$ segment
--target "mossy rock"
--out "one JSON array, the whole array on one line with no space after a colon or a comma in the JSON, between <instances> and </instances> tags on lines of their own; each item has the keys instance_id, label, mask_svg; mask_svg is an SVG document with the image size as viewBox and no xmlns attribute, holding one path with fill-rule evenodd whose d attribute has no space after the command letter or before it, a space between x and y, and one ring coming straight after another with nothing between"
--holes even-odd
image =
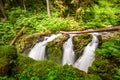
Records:
<instances>
[{"instance_id":1,"label":"mossy rock","mask_svg":"<svg viewBox=\"0 0 120 80\"><path fill-rule=\"evenodd\" d=\"M19 52L21 53L25 53L27 55L29 52L37 42L42 41L44 40L44 36L51 34L50 32L47 32L43 33L36 33L29 35L24 35L19 38L15 44L18 49Z\"/></svg>"},{"instance_id":2,"label":"mossy rock","mask_svg":"<svg viewBox=\"0 0 120 80\"><path fill-rule=\"evenodd\" d=\"M92 36L89 34L79 34L73 37L73 39L74 49L76 57L76 59L78 59L80 55L83 55L81 54L83 50L86 45L92 40Z\"/></svg>"},{"instance_id":3,"label":"mossy rock","mask_svg":"<svg viewBox=\"0 0 120 80\"><path fill-rule=\"evenodd\" d=\"M0 75L5 75L9 73L11 72L9 72L12 66L10 65L14 64L15 61L17 57L17 51L15 47L11 46L0 46Z\"/></svg>"},{"instance_id":4,"label":"mossy rock","mask_svg":"<svg viewBox=\"0 0 120 80\"><path fill-rule=\"evenodd\" d=\"M38 79L43 80L57 80L55 79L60 80L65 80L69 78L70 80L75 79L83 78L87 77L87 74L84 72L74 68L72 66L66 65L63 66L56 63L50 60L36 61L28 57L23 54L19 54L17 59L16 64L12 72L13 72L12 75L13 77L17 77L16 78L21 80L23 79L27 80L25 79L34 79L38 78L36 79L40 80Z\"/></svg>"},{"instance_id":5,"label":"mossy rock","mask_svg":"<svg viewBox=\"0 0 120 80\"><path fill-rule=\"evenodd\" d=\"M51 42L48 43L46 52L47 54L47 59L51 60L57 63L61 63L62 55L63 54L62 47L64 43L68 38L68 35L61 35L61 36L57 38Z\"/></svg>"},{"instance_id":6,"label":"mossy rock","mask_svg":"<svg viewBox=\"0 0 120 80\"><path fill-rule=\"evenodd\" d=\"M106 41L110 39L111 38L117 39L120 40L120 31L116 32L108 32L105 34L101 35L103 41Z\"/></svg>"},{"instance_id":7,"label":"mossy rock","mask_svg":"<svg viewBox=\"0 0 120 80\"><path fill-rule=\"evenodd\" d=\"M1 59L0 57L0 76L6 75L8 72L10 68L9 65L10 60L6 57L2 57Z\"/></svg>"}]
</instances>

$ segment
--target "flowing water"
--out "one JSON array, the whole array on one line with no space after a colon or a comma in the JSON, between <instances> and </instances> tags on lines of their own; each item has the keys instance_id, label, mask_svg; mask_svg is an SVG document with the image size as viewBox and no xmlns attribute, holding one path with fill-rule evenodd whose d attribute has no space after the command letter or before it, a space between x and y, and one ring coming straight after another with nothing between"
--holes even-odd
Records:
<instances>
[{"instance_id":1,"label":"flowing water","mask_svg":"<svg viewBox=\"0 0 120 80\"><path fill-rule=\"evenodd\" d=\"M87 74L88 70L88 66L89 68L92 64L95 58L95 56L94 52L97 47L98 47L99 41L97 37L99 34L97 33L91 33L93 37L91 42L86 46L83 52L83 55L80 57L78 59L74 64L73 66L77 68L86 72Z\"/></svg>"},{"instance_id":2,"label":"flowing water","mask_svg":"<svg viewBox=\"0 0 120 80\"><path fill-rule=\"evenodd\" d=\"M47 43L51 41L60 36L61 36L61 34L57 34L57 35L54 34L49 37L45 37L44 41L42 42L37 43L29 53L29 55L28 56L36 60L44 60L45 58L45 49L47 45Z\"/></svg>"},{"instance_id":3,"label":"flowing water","mask_svg":"<svg viewBox=\"0 0 120 80\"><path fill-rule=\"evenodd\" d=\"M63 45L63 55L62 64L64 65L65 64L72 65L74 63L75 55L73 50L73 46L72 39L74 35L75 37L75 34L71 34L69 35L70 37Z\"/></svg>"},{"instance_id":4,"label":"flowing water","mask_svg":"<svg viewBox=\"0 0 120 80\"><path fill-rule=\"evenodd\" d=\"M83 55L79 57L77 61L75 63L75 56L73 48L74 44L73 46L72 40L73 36L77 35L76 34L72 34L68 35L70 36L68 40L63 44L63 54L62 63L63 65L67 64L69 65L73 65L73 67L75 67L86 72L87 74L88 70L88 66L89 68L92 64L95 58L95 56L94 52L97 47L98 47L99 41L97 37L99 37L97 36L102 34L98 33L91 33L93 37L91 42L84 48ZM55 35L54 34L49 37L45 37L44 41L42 42L37 43L30 52L28 56L36 60L44 60L45 58L45 49L47 45L47 43L53 40L63 34L59 34Z\"/></svg>"}]
</instances>

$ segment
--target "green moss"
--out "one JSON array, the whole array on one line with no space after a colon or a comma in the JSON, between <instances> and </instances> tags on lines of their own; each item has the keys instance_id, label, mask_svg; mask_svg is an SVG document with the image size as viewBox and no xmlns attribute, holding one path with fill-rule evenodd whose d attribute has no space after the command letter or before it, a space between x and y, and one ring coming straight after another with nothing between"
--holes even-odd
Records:
<instances>
[{"instance_id":1,"label":"green moss","mask_svg":"<svg viewBox=\"0 0 120 80\"><path fill-rule=\"evenodd\" d=\"M17 51L15 47L11 46L0 46L0 58L4 56L9 57L7 58L15 59L17 56Z\"/></svg>"},{"instance_id":2,"label":"green moss","mask_svg":"<svg viewBox=\"0 0 120 80\"><path fill-rule=\"evenodd\" d=\"M9 69L9 63L10 65L9 61L10 61L7 57L3 56L5 57L0 58L0 76L3 75L7 74L7 73Z\"/></svg>"},{"instance_id":3,"label":"green moss","mask_svg":"<svg viewBox=\"0 0 120 80\"><path fill-rule=\"evenodd\" d=\"M15 60L17 57L17 51L15 47L11 46L0 46L0 75L3 75L8 74L8 70L10 74L11 67L13 66L10 65L14 64Z\"/></svg>"},{"instance_id":4,"label":"green moss","mask_svg":"<svg viewBox=\"0 0 120 80\"><path fill-rule=\"evenodd\" d=\"M75 79L80 79L80 77L83 78L83 77L87 77L87 74L83 72L78 70L79 69L75 69L71 66L67 66L69 65L62 66L58 64L57 64L50 60L36 61L30 58L23 55L24 54L19 54L18 57L16 64L16 65L13 70L13 74L15 74L11 76L18 78L19 79L37 79L46 80L50 79L48 80L53 80L57 79L58 80Z\"/></svg>"},{"instance_id":5,"label":"green moss","mask_svg":"<svg viewBox=\"0 0 120 80\"><path fill-rule=\"evenodd\" d=\"M61 63L62 56L63 52L62 51L62 47L64 43L65 39L66 41L68 37L66 36L68 35L64 35L60 36L60 37L56 39L51 42L48 43L47 48L47 57L48 59L53 61L57 63Z\"/></svg>"},{"instance_id":6,"label":"green moss","mask_svg":"<svg viewBox=\"0 0 120 80\"><path fill-rule=\"evenodd\" d=\"M9 58L8 60L8 58L4 56L5 57L0 58L0 68L6 65L8 65Z\"/></svg>"}]
</instances>

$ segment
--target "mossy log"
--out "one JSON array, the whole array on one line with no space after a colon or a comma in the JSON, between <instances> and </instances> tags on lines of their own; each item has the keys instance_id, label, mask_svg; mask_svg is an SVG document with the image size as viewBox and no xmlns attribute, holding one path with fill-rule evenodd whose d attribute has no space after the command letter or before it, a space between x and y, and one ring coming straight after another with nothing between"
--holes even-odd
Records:
<instances>
[{"instance_id":1,"label":"mossy log","mask_svg":"<svg viewBox=\"0 0 120 80\"><path fill-rule=\"evenodd\" d=\"M94 30L90 30L78 31L60 31L60 33L67 34L80 34L87 33L98 32L102 32L115 31L119 31L120 29L120 24L119 26L111 27L99 29Z\"/></svg>"}]
</instances>

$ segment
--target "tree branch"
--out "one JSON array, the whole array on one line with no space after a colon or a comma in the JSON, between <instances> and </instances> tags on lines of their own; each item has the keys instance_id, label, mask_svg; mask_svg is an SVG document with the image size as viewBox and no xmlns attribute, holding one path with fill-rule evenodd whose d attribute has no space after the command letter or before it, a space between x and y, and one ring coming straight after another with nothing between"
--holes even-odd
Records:
<instances>
[{"instance_id":1,"label":"tree branch","mask_svg":"<svg viewBox=\"0 0 120 80\"><path fill-rule=\"evenodd\" d=\"M11 41L10 45L13 45L16 41L19 36L20 36L25 28L25 26L23 26L19 32L17 34L15 38Z\"/></svg>"}]
</instances>

